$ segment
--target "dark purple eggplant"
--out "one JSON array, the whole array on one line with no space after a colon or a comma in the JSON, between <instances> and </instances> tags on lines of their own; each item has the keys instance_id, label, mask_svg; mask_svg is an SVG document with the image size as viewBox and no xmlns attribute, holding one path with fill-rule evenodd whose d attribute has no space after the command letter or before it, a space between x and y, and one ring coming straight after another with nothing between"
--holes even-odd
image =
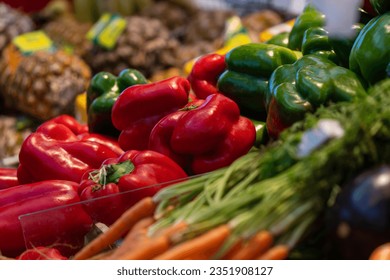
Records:
<instances>
[{"instance_id":1,"label":"dark purple eggplant","mask_svg":"<svg viewBox=\"0 0 390 280\"><path fill-rule=\"evenodd\" d=\"M373 168L362 173L342 187L340 192L337 197L335 203L331 208L329 212L328 221L329 231L333 247L333 252L337 257L350 260L363 259L368 259L373 250L378 246L386 242L390 241L390 166L386 165L382 165Z\"/></svg>"}]
</instances>

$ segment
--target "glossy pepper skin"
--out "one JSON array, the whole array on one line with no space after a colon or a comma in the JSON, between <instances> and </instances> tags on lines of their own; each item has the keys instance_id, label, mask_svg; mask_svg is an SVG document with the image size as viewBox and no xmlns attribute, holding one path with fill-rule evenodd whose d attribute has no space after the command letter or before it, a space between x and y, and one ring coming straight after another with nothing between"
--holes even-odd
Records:
<instances>
[{"instance_id":1,"label":"glossy pepper skin","mask_svg":"<svg viewBox=\"0 0 390 280\"><path fill-rule=\"evenodd\" d=\"M286 47L287 49L288 45L290 32L289 32L285 31L287 32L282 32L273 36L273 37L265 42L265 43L270 44L276 45L284 47Z\"/></svg>"},{"instance_id":2,"label":"glossy pepper skin","mask_svg":"<svg viewBox=\"0 0 390 280\"><path fill-rule=\"evenodd\" d=\"M364 97L366 95L366 91L357 75L353 72L346 68L339 66L322 56L314 55L305 55L295 63L290 65L284 65L276 69L269 80L269 86L267 98L267 118L266 122L268 133L271 138L278 138L279 134L286 128L290 126L295 122L302 119L307 112L312 112L321 105L325 105L330 102L351 101Z\"/></svg>"},{"instance_id":3,"label":"glossy pepper skin","mask_svg":"<svg viewBox=\"0 0 390 280\"><path fill-rule=\"evenodd\" d=\"M142 73L134 69L123 69L118 76L112 74L107 72L99 72L93 77L87 90L87 103L88 127L90 132L116 137L119 135L119 131L112 125L111 116L112 108L120 93L126 88L136 84L146 84L147 80Z\"/></svg>"},{"instance_id":4,"label":"glossy pepper skin","mask_svg":"<svg viewBox=\"0 0 390 280\"><path fill-rule=\"evenodd\" d=\"M314 54L321 55L334 62L338 65L338 59L336 54L332 46L329 41L329 35L327 31L322 27L310 27L305 31L302 39L302 43L301 50L303 55Z\"/></svg>"},{"instance_id":5,"label":"glossy pepper skin","mask_svg":"<svg viewBox=\"0 0 390 280\"><path fill-rule=\"evenodd\" d=\"M58 249L54 248L47 247L41 246L37 246L31 249L28 249L18 256L15 258L18 260L67 260L68 258L62 255Z\"/></svg>"},{"instance_id":6,"label":"glossy pepper skin","mask_svg":"<svg viewBox=\"0 0 390 280\"><path fill-rule=\"evenodd\" d=\"M196 96L201 99L205 99L209 95L219 93L217 87L217 82L220 75L225 71L226 67L225 60L225 56L215 53L209 53L211 54L206 54L198 58L195 62L187 79L191 82L191 87Z\"/></svg>"},{"instance_id":7,"label":"glossy pepper skin","mask_svg":"<svg viewBox=\"0 0 390 280\"><path fill-rule=\"evenodd\" d=\"M6 189L0 191L0 249L3 255L10 257L14 257L20 254L27 249L26 246L48 246L58 244L54 248L62 249L68 245L82 245L83 237L88 231L92 225L92 220L79 203L65 208L60 208L55 211L49 211L45 214L20 217L22 215L69 205L80 202L77 191L78 187L78 183L60 180L48 180L29 184L21 185Z\"/></svg>"},{"instance_id":8,"label":"glossy pepper skin","mask_svg":"<svg viewBox=\"0 0 390 280\"><path fill-rule=\"evenodd\" d=\"M90 169L98 168L102 162L108 158L115 157L124 152L119 147L117 142L107 137L97 134L93 134L85 132L85 126L80 125L73 117L65 115L61 115L40 125L35 132L30 134L23 142L19 155L19 164L17 174L19 183L23 184L45 180L58 179L79 182L83 174Z\"/></svg>"},{"instance_id":9,"label":"glossy pepper skin","mask_svg":"<svg viewBox=\"0 0 390 280\"><path fill-rule=\"evenodd\" d=\"M390 2L387 0L369 0L370 3L375 12L376 12L380 15L390 11Z\"/></svg>"},{"instance_id":10,"label":"glossy pepper skin","mask_svg":"<svg viewBox=\"0 0 390 280\"><path fill-rule=\"evenodd\" d=\"M143 85L135 85L124 90L120 95L114 105L112 111L112 120L113 124L121 133L118 140L120 147L124 150L140 150L147 149L150 133L155 124L163 117L168 114L177 110L187 104L190 90L190 83L186 78L175 76L170 78L160 81Z\"/></svg>"},{"instance_id":11,"label":"glossy pepper skin","mask_svg":"<svg viewBox=\"0 0 390 280\"><path fill-rule=\"evenodd\" d=\"M17 176L17 169L15 168L0 168L0 190L3 189L9 188L14 186L19 185L18 179Z\"/></svg>"},{"instance_id":12,"label":"glossy pepper skin","mask_svg":"<svg viewBox=\"0 0 390 280\"><path fill-rule=\"evenodd\" d=\"M305 8L303 12L298 16L290 33L288 46L289 48L301 51L303 55L314 54L321 55L339 65L348 68L349 64L349 57L352 46L356 38L362 27L362 24L357 23L351 26L351 28L356 34L351 38L344 38L330 37L328 32L325 28L325 16L313 6L309 4Z\"/></svg>"},{"instance_id":13,"label":"glossy pepper skin","mask_svg":"<svg viewBox=\"0 0 390 280\"><path fill-rule=\"evenodd\" d=\"M303 11L296 19L289 35L289 40L288 47L293 50L301 51L302 47L302 42L304 35L304 33L307 29L315 27L323 27L325 24L325 14L320 13L313 5L309 4L305 6Z\"/></svg>"},{"instance_id":14,"label":"glossy pepper skin","mask_svg":"<svg viewBox=\"0 0 390 280\"><path fill-rule=\"evenodd\" d=\"M226 54L225 60L227 65L227 70L222 73L218 80L217 87L220 92L230 98L238 104L242 115L257 120L265 120L266 111L265 108L265 96L269 78L274 70L280 65L294 63L300 54L287 48L275 45L262 43L250 43L234 48Z\"/></svg>"},{"instance_id":15,"label":"glossy pepper skin","mask_svg":"<svg viewBox=\"0 0 390 280\"><path fill-rule=\"evenodd\" d=\"M205 100L198 100L188 104L183 108L162 118L152 130L149 143L149 148L166 155L176 161L188 174L198 174L212 171L230 164L239 157L247 153L254 144L256 133L253 123L247 118L240 116L240 110L236 103L222 94L213 94L208 96Z\"/></svg>"},{"instance_id":16,"label":"glossy pepper skin","mask_svg":"<svg viewBox=\"0 0 390 280\"><path fill-rule=\"evenodd\" d=\"M365 25L361 23L357 23L353 25L352 25L351 29L354 30L355 34L352 38L335 38L329 37L328 40L329 43L337 57L337 64L344 67L349 68L349 58L352 48L353 45L359 33Z\"/></svg>"},{"instance_id":17,"label":"glossy pepper skin","mask_svg":"<svg viewBox=\"0 0 390 280\"><path fill-rule=\"evenodd\" d=\"M371 85L372 85L387 77L386 69L390 61L390 12L385 13L385 14L375 17L364 26L357 37L353 45L349 58L349 68L356 73L361 76Z\"/></svg>"},{"instance_id":18,"label":"glossy pepper skin","mask_svg":"<svg viewBox=\"0 0 390 280\"><path fill-rule=\"evenodd\" d=\"M126 152L119 157L106 160L99 169L88 172L83 176L84 178L81 183L79 189L80 196L83 201L89 201L97 198L101 198L85 204L87 210L95 220L107 224L111 224L129 207L144 197L153 196L156 192L178 180L184 179L188 176L181 167L170 158L158 152L147 150L139 151L135 150L131 150Z\"/></svg>"}]
</instances>

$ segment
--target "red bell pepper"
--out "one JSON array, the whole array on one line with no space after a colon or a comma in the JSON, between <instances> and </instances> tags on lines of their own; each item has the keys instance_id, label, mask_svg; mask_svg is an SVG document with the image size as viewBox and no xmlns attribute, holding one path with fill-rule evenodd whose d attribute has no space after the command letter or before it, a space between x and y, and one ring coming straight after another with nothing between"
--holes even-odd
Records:
<instances>
[{"instance_id":1,"label":"red bell pepper","mask_svg":"<svg viewBox=\"0 0 390 280\"><path fill-rule=\"evenodd\" d=\"M219 77L226 69L225 56L215 53L209 53L211 54L206 54L198 58L195 62L188 77L189 82L190 80L192 90L198 98L203 99L212 94L219 93L217 86L217 82Z\"/></svg>"},{"instance_id":2,"label":"red bell pepper","mask_svg":"<svg viewBox=\"0 0 390 280\"><path fill-rule=\"evenodd\" d=\"M21 254L15 259L20 260L67 260L68 258L62 255L58 249L54 248L46 247L42 246L38 246L31 249L28 249Z\"/></svg>"},{"instance_id":3,"label":"red bell pepper","mask_svg":"<svg viewBox=\"0 0 390 280\"><path fill-rule=\"evenodd\" d=\"M65 125L67 127L75 134L77 135L85 133L89 132L88 131L88 127L86 124L82 124L78 122L75 118L69 115L64 114L59 116L57 116L45 122L48 123L53 123Z\"/></svg>"},{"instance_id":4,"label":"red bell pepper","mask_svg":"<svg viewBox=\"0 0 390 280\"><path fill-rule=\"evenodd\" d=\"M38 127L36 131L27 137L23 143L19 155L19 165L17 174L19 182L22 184L46 180L59 179L80 182L82 175L88 170L98 168L105 159L117 156L124 152L115 141L107 137L101 135L88 133L74 118L65 115L55 118L44 123Z\"/></svg>"},{"instance_id":5,"label":"red bell pepper","mask_svg":"<svg viewBox=\"0 0 390 280\"><path fill-rule=\"evenodd\" d=\"M190 88L190 84L188 80L182 77L176 76L164 80L153 83L136 85L129 87L120 94L112 109L112 123L121 133L119 137L119 145L124 150L142 150L146 149L150 133L154 125L164 116L177 110L187 104Z\"/></svg>"},{"instance_id":6,"label":"red bell pepper","mask_svg":"<svg viewBox=\"0 0 390 280\"><path fill-rule=\"evenodd\" d=\"M98 222L102 222L106 224L110 224L116 220L126 209L144 197L152 196L161 189L169 185L173 182L187 177L187 175L178 164L171 159L164 155L153 151L145 150L141 151L131 150L126 152L119 157L106 160L99 169L86 173L80 185L79 192L81 199L91 201L85 204L90 215Z\"/></svg>"},{"instance_id":7,"label":"red bell pepper","mask_svg":"<svg viewBox=\"0 0 390 280\"><path fill-rule=\"evenodd\" d=\"M84 235L88 232L92 225L92 221L81 205L76 203L80 201L77 191L79 184L74 182L58 180L51 180L16 186L8 189L0 190L0 250L4 256L15 257L31 246L47 246L56 245L55 248L60 249L81 246L83 242ZM58 207L75 204L66 208L59 208L54 211L42 212L42 214L21 217L19 216Z\"/></svg>"},{"instance_id":8,"label":"red bell pepper","mask_svg":"<svg viewBox=\"0 0 390 280\"><path fill-rule=\"evenodd\" d=\"M236 103L227 97L221 94L213 94L208 96L205 100L198 100L188 104L182 109L168 115L159 121L153 129L151 133L149 144L149 148L173 158L185 170L191 174L198 174L208 172L229 165L237 158L247 153L254 143L256 135L254 124L247 118L240 116L240 112Z\"/></svg>"},{"instance_id":9,"label":"red bell pepper","mask_svg":"<svg viewBox=\"0 0 390 280\"><path fill-rule=\"evenodd\" d=\"M16 168L0 168L0 190L12 187L18 185L17 170Z\"/></svg>"}]
</instances>

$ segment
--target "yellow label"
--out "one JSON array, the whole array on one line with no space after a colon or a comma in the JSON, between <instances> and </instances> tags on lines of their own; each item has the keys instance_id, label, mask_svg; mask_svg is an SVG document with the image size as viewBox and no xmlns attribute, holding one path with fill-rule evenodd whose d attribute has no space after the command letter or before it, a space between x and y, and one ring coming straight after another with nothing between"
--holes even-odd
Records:
<instances>
[{"instance_id":1,"label":"yellow label","mask_svg":"<svg viewBox=\"0 0 390 280\"><path fill-rule=\"evenodd\" d=\"M122 33L126 26L126 20L120 17L117 17L112 20L109 23L102 31L99 35L97 39L98 39L98 44L108 49L112 49L115 45L119 37Z\"/></svg>"},{"instance_id":2,"label":"yellow label","mask_svg":"<svg viewBox=\"0 0 390 280\"><path fill-rule=\"evenodd\" d=\"M122 33L126 26L126 20L118 15L113 15L108 13L104 13L95 25L91 28L87 34L87 39L91 40L96 44L104 48L108 49L112 49L115 45L119 37Z\"/></svg>"},{"instance_id":3,"label":"yellow label","mask_svg":"<svg viewBox=\"0 0 390 280\"><path fill-rule=\"evenodd\" d=\"M29 54L42 50L52 50L54 47L53 43L49 37L42 31L35 31L33 32L25 33L14 38L13 40L13 44L24 54Z\"/></svg>"},{"instance_id":4,"label":"yellow label","mask_svg":"<svg viewBox=\"0 0 390 280\"><path fill-rule=\"evenodd\" d=\"M291 19L293 20L290 20L281 24L276 25L267 29L259 34L259 41L262 42L268 41L270 39L274 36L279 34L283 32L290 32L295 22L295 19Z\"/></svg>"},{"instance_id":5,"label":"yellow label","mask_svg":"<svg viewBox=\"0 0 390 280\"><path fill-rule=\"evenodd\" d=\"M86 38L89 40L93 40L100 34L103 29L109 22L111 18L111 15L108 13L104 13L99 19L86 34Z\"/></svg>"}]
</instances>

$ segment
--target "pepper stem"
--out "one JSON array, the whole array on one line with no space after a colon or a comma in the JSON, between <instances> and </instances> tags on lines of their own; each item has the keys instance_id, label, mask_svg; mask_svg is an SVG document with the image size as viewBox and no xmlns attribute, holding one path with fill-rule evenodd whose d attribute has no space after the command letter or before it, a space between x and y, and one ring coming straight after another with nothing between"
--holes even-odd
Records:
<instances>
[{"instance_id":1,"label":"pepper stem","mask_svg":"<svg viewBox=\"0 0 390 280\"><path fill-rule=\"evenodd\" d=\"M191 105L184 107L178 110L181 111L190 111L198 108L200 106L198 105L192 104L194 105Z\"/></svg>"},{"instance_id":2,"label":"pepper stem","mask_svg":"<svg viewBox=\"0 0 390 280\"><path fill-rule=\"evenodd\" d=\"M123 176L130 173L134 170L135 166L134 165L129 159L120 163L103 165L100 169L90 172L89 177L89 179L93 180L95 183L103 185L103 186L109 183L118 183L119 179Z\"/></svg>"}]
</instances>

